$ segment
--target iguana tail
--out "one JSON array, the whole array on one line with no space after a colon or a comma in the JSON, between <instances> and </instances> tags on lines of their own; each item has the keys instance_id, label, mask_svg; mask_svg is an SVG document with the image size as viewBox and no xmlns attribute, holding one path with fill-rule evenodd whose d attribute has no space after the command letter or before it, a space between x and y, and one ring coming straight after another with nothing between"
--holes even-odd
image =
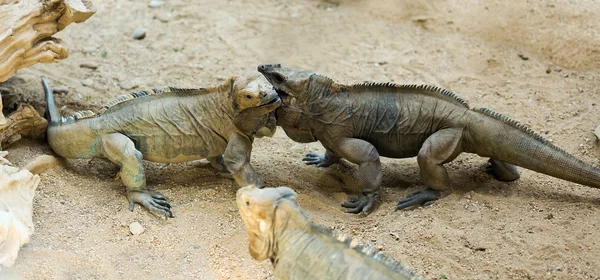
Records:
<instances>
[{"instance_id":1,"label":"iguana tail","mask_svg":"<svg viewBox=\"0 0 600 280\"><path fill-rule=\"evenodd\" d=\"M43 77L42 79L41 79L45 94L46 104L47 102L46 109L46 117L50 124L55 124L60 122L60 118L55 103L53 95L53 93L47 82Z\"/></svg>"},{"instance_id":2,"label":"iguana tail","mask_svg":"<svg viewBox=\"0 0 600 280\"><path fill-rule=\"evenodd\" d=\"M580 184L600 189L600 169L578 159L561 149L523 125L487 108L476 108L471 111L469 124L465 133L465 149L478 155L491 158L519 166L538 172L555 177Z\"/></svg>"}]
</instances>

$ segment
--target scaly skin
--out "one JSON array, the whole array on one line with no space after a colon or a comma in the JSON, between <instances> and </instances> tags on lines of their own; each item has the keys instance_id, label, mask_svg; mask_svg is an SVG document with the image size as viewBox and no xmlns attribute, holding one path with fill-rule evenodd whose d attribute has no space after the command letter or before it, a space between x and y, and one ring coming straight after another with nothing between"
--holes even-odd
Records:
<instances>
[{"instance_id":1,"label":"scaly skin","mask_svg":"<svg viewBox=\"0 0 600 280\"><path fill-rule=\"evenodd\" d=\"M273 135L275 128L273 110L281 104L280 99L269 84L260 82L260 74L253 72L240 77L232 77L218 87L201 89L185 89L167 88L163 90L141 91L132 94L137 96L157 92L156 94L133 98L128 94L121 99L130 99L112 106L101 114L84 118L59 118L51 91L46 82L42 80L45 89L50 123L47 132L47 139L54 152L65 158L105 158L121 166L120 177L126 188L131 212L135 203L139 203L150 210L173 218L170 204L162 195L152 193L145 189L146 180L141 159L164 163L175 163L205 158L220 171L229 171L238 185L243 186L250 184L263 185L262 181L249 163L254 136Z\"/></svg>"},{"instance_id":2,"label":"scaly skin","mask_svg":"<svg viewBox=\"0 0 600 280\"><path fill-rule=\"evenodd\" d=\"M342 158L359 165L358 174L360 189L358 199L345 202L346 212L366 214L373 206L378 195L382 178L379 156L395 158L417 157L422 181L427 188L413 193L398 203L396 210L418 205L428 205L440 198L450 185L448 174L443 165L451 161L464 151L490 158L490 171L498 180L511 181L518 179L520 175L515 165L555 177L600 189L600 169L577 159L516 122L485 108L470 109L465 101L451 92L431 86L382 84L343 85L309 71L304 71L273 65L261 65L257 68L275 88L282 100L282 105L276 110L277 122L291 139L303 143L320 141L326 149L325 155L310 153L303 159L307 164L322 167L330 166Z\"/></svg>"},{"instance_id":3,"label":"scaly skin","mask_svg":"<svg viewBox=\"0 0 600 280\"><path fill-rule=\"evenodd\" d=\"M259 261L270 259L274 268L274 279L281 279L323 280L332 279L418 279L414 274L392 259L369 247L363 247L344 235L336 235L326 228L312 224L298 206L295 192L287 187L269 188L260 189L253 186L238 189L237 196L237 205L249 237L249 251L252 257Z\"/></svg>"}]
</instances>

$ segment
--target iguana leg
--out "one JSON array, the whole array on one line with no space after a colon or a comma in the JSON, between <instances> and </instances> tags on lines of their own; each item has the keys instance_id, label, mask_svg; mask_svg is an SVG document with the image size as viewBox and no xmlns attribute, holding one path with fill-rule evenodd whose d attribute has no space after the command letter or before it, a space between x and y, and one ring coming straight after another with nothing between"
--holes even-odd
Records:
<instances>
[{"instance_id":1,"label":"iguana leg","mask_svg":"<svg viewBox=\"0 0 600 280\"><path fill-rule=\"evenodd\" d=\"M231 174L227 169L225 165L223 155L218 155L220 156L206 158L210 163L212 167L216 169L222 177L231 178L233 178Z\"/></svg>"},{"instance_id":2,"label":"iguana leg","mask_svg":"<svg viewBox=\"0 0 600 280\"><path fill-rule=\"evenodd\" d=\"M250 185L254 185L260 188L265 187L260 177L253 168L250 163L250 159L252 147L252 142L248 137L234 132L230 137L227 147L224 154L224 161L225 165L232 175L238 186L242 187Z\"/></svg>"},{"instance_id":3,"label":"iguana leg","mask_svg":"<svg viewBox=\"0 0 600 280\"><path fill-rule=\"evenodd\" d=\"M312 152L307 153L307 155L302 159L306 165L314 165L317 167L328 167L336 163L340 160L340 157L331 151L327 149L325 154L319 154Z\"/></svg>"},{"instance_id":4,"label":"iguana leg","mask_svg":"<svg viewBox=\"0 0 600 280\"><path fill-rule=\"evenodd\" d=\"M490 158L489 161L490 165L486 169L487 172L491 174L497 179L501 181L512 181L516 180L520 178L520 174L515 165L511 164L498 160Z\"/></svg>"},{"instance_id":5,"label":"iguana leg","mask_svg":"<svg viewBox=\"0 0 600 280\"><path fill-rule=\"evenodd\" d=\"M144 189L146 182L142 162L142 155L135 147L133 141L124 135L119 133L114 133L102 136L102 148L104 156L113 162L121 166L120 177L126 188L130 211L133 211L134 203L138 203L152 211L160 212L167 217L173 217L170 204L162 195L154 194Z\"/></svg>"},{"instance_id":6,"label":"iguana leg","mask_svg":"<svg viewBox=\"0 0 600 280\"><path fill-rule=\"evenodd\" d=\"M418 191L411 194L397 204L396 208L397 210L416 205L429 205L441 197L441 191L448 189L450 180L446 169L442 164L452 161L462 151L460 146L462 135L462 129L444 129L433 134L427 138L418 153L417 159L420 169L420 176L427 189Z\"/></svg>"},{"instance_id":7,"label":"iguana leg","mask_svg":"<svg viewBox=\"0 0 600 280\"><path fill-rule=\"evenodd\" d=\"M349 209L345 210L346 213L357 213L368 214L369 210L374 206L375 202L379 195L379 190L382 179L382 174L380 161L378 152L374 146L368 142L360 139L348 138L343 138L332 148L333 144L325 146L341 157L346 159L351 162L359 165L358 172L359 187L361 192L356 200L350 200L342 203L342 206Z\"/></svg>"}]
</instances>

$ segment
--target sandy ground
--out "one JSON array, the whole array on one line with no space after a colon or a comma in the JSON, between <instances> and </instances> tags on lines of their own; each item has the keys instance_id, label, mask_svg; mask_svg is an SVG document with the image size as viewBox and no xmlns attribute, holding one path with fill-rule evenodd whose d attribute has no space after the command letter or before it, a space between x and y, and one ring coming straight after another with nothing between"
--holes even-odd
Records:
<instances>
[{"instance_id":1,"label":"sandy ground","mask_svg":"<svg viewBox=\"0 0 600 280\"><path fill-rule=\"evenodd\" d=\"M59 64L41 65L21 70L5 84L26 103L43 105L40 76L47 77L54 86L68 86L70 93L57 96L57 104L66 106L65 112L87 108L96 109L112 97L129 91L119 85L145 87L166 85L192 87L216 85L224 77L255 69L259 63L272 62L313 70L345 83L369 81L434 84L457 92L475 107L488 107L517 119L584 161L599 165L600 151L592 131L600 123L600 35L600 2L592 0L506 1L470 1L397 0L324 2L267 0L245 1L209 1L171 0L157 8L149 8L147 1L95 1L98 12L85 23L67 27L59 36L71 47L70 57ZM340 203L357 191L353 165L347 162L325 170L303 165L300 159L308 151L324 151L320 144L301 144L290 141L280 129L273 138L256 140L252 162L269 186L286 185L298 191L301 206L314 221L347 233L387 253L428 279L600 279L600 191L525 170L520 180L510 183L496 181L483 172L486 159L464 154L448 165L455 192L430 207L394 212L396 201L421 187L416 159L383 159L383 198L378 208L366 218L343 213ZM232 180L220 177L206 161L167 165L150 163L145 165L150 187L170 198L176 217L163 222L137 206L133 213L128 211L122 183L113 180L115 165L101 161L71 160L41 176L34 207L35 232L30 243L23 248L15 265L0 272L1 279L265 279L272 274L270 263L253 261L247 250L247 238L233 199L237 188ZM9 160L19 166L38 155L51 152L43 140L23 140L10 148ZM146 39L136 41L129 36L138 27L148 28ZM128 226L137 221L146 229L140 236L132 236ZM96 71L79 67L83 63L99 65Z\"/></svg>"}]
</instances>

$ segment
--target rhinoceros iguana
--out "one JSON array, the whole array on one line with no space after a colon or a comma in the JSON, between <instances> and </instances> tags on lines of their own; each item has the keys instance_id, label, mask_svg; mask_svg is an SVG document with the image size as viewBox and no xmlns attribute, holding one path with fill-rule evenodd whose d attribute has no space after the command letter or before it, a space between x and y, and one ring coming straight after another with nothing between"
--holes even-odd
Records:
<instances>
[{"instance_id":1,"label":"rhinoceros iguana","mask_svg":"<svg viewBox=\"0 0 600 280\"><path fill-rule=\"evenodd\" d=\"M324 155L309 153L304 159L306 163L324 167L330 166L342 158L359 165L358 172L360 191L358 199L342 203L349 213L367 213L373 206L379 192L382 176L380 156L395 158L417 157L421 180L427 188L413 193L398 203L397 209L422 204L430 204L441 197L443 191L449 190L450 180L444 164L450 162L463 152L473 153L490 159L490 172L499 180L512 181L521 177L515 165L555 177L600 189L600 169L575 158L523 125L487 108L470 109L466 101L450 91L433 86L421 85L398 85L390 83L369 83L344 86L314 72L282 67L278 64L260 65L258 69L274 87L282 100L282 104L276 111L277 123L293 141L308 142L320 141L327 151Z\"/></svg>"},{"instance_id":2,"label":"rhinoceros iguana","mask_svg":"<svg viewBox=\"0 0 600 280\"><path fill-rule=\"evenodd\" d=\"M272 135L276 127L273 112L281 103L277 94L266 81L262 82L260 73L250 72L240 77L230 77L221 85L209 88L186 89L169 87L139 91L117 97L112 100L97 113L82 111L66 118L59 117L52 92L46 82L42 80L47 102L47 113L50 123L47 130L47 140L54 153L66 158L105 158L121 166L120 177L126 188L130 208L133 212L134 203L138 203L151 210L173 218L170 204L163 196L146 190L146 179L141 159L155 162L174 163L206 158L212 166L222 171L228 170L240 186L251 184L262 185L261 179L249 163L254 136Z\"/></svg>"}]
</instances>

